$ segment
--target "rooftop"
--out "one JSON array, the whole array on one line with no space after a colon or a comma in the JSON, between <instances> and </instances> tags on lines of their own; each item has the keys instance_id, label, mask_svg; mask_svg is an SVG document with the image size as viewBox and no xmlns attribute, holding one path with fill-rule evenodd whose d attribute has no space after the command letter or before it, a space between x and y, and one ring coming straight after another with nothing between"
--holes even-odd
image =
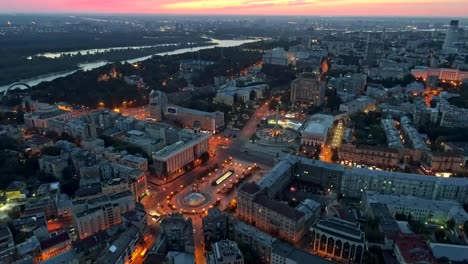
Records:
<instances>
[{"instance_id":1,"label":"rooftop","mask_svg":"<svg viewBox=\"0 0 468 264\"><path fill-rule=\"evenodd\" d=\"M54 142L53 141L53 140L46 137L36 135L27 140L27 143L30 145L41 146L46 144Z\"/></svg>"},{"instance_id":2,"label":"rooftop","mask_svg":"<svg viewBox=\"0 0 468 264\"><path fill-rule=\"evenodd\" d=\"M97 263L115 263L122 255L125 251L129 249L130 243L135 239L140 229L133 225L130 225L125 232L120 235L116 240L112 242L108 248L98 259Z\"/></svg>"},{"instance_id":3,"label":"rooftop","mask_svg":"<svg viewBox=\"0 0 468 264\"><path fill-rule=\"evenodd\" d=\"M244 184L243 184L240 189L240 190L244 192L252 195L260 191L260 187L254 182L249 182Z\"/></svg>"},{"instance_id":4,"label":"rooftop","mask_svg":"<svg viewBox=\"0 0 468 264\"><path fill-rule=\"evenodd\" d=\"M163 160L167 159L173 155L180 152L209 138L210 136L207 134L202 133L198 134L193 134L192 138L187 140L181 140L175 143L165 147L162 149L153 154L153 158L159 160Z\"/></svg>"},{"instance_id":5,"label":"rooftop","mask_svg":"<svg viewBox=\"0 0 468 264\"><path fill-rule=\"evenodd\" d=\"M450 261L455 261L459 262L468 261L468 246L464 245L445 244L441 243L430 243L430 246L432 250L433 255L438 259L443 257L447 257Z\"/></svg>"},{"instance_id":6,"label":"rooftop","mask_svg":"<svg viewBox=\"0 0 468 264\"><path fill-rule=\"evenodd\" d=\"M398 247L399 251L400 251L403 258L406 263L426 263L428 264L433 263L437 263L437 261L433 255L431 248L427 244L425 239L423 235L409 234L401 234L394 239L395 243L395 247Z\"/></svg>"},{"instance_id":7,"label":"rooftop","mask_svg":"<svg viewBox=\"0 0 468 264\"><path fill-rule=\"evenodd\" d=\"M235 228L236 232L251 236L254 239L266 245L271 246L276 240L277 239L264 232L252 226L241 221L236 221L235 224Z\"/></svg>"},{"instance_id":8,"label":"rooftop","mask_svg":"<svg viewBox=\"0 0 468 264\"><path fill-rule=\"evenodd\" d=\"M372 204L377 203L384 204L392 206L397 206L415 208L422 208L436 212L441 211L451 215L456 219L468 219L468 214L464 210L460 204L454 201L444 200L433 200L420 198L412 196L406 196L388 195L380 194L373 192L366 192L368 204Z\"/></svg>"},{"instance_id":9,"label":"rooftop","mask_svg":"<svg viewBox=\"0 0 468 264\"><path fill-rule=\"evenodd\" d=\"M71 244L71 241L70 237L67 232L65 232L60 234L43 241L40 242L40 243L42 250L49 248L64 242L69 241Z\"/></svg>"},{"instance_id":10,"label":"rooftop","mask_svg":"<svg viewBox=\"0 0 468 264\"><path fill-rule=\"evenodd\" d=\"M255 197L254 202L258 203L258 204L275 212L287 218L294 220L298 220L306 215L305 214L305 213L289 206L289 205L270 198L267 196L262 194Z\"/></svg>"},{"instance_id":11,"label":"rooftop","mask_svg":"<svg viewBox=\"0 0 468 264\"><path fill-rule=\"evenodd\" d=\"M358 228L360 227L358 223L354 223L334 217L329 219L319 220L313 227L313 228L321 230L324 232L333 234L336 236L342 237L346 239L358 242L364 242L364 233Z\"/></svg>"},{"instance_id":12,"label":"rooftop","mask_svg":"<svg viewBox=\"0 0 468 264\"><path fill-rule=\"evenodd\" d=\"M278 241L276 241L273 245L272 249L272 253L288 259L293 260L297 264L312 264L310 263L319 264L331 264L332 262L315 255L313 255L307 252L294 247L288 244ZM286 263L290 263L287 260Z\"/></svg>"},{"instance_id":13,"label":"rooftop","mask_svg":"<svg viewBox=\"0 0 468 264\"><path fill-rule=\"evenodd\" d=\"M303 129L303 132L313 134L321 134L323 135L327 133L328 129L332 126L334 121L334 117L329 115L320 114L316 114L309 117Z\"/></svg>"}]
</instances>

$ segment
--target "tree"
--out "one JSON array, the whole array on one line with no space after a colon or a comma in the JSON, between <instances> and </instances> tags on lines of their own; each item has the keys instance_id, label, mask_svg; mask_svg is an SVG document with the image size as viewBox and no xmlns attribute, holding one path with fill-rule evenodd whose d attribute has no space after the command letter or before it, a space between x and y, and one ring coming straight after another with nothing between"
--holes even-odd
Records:
<instances>
[{"instance_id":1,"label":"tree","mask_svg":"<svg viewBox=\"0 0 468 264\"><path fill-rule=\"evenodd\" d=\"M59 147L53 146L47 146L41 149L42 156L43 155L52 156L59 156L61 153L61 149Z\"/></svg>"},{"instance_id":2,"label":"tree","mask_svg":"<svg viewBox=\"0 0 468 264\"><path fill-rule=\"evenodd\" d=\"M442 243L447 242L447 238L445 234L445 231L441 229L437 229L434 233L434 236L437 241Z\"/></svg>"},{"instance_id":3,"label":"tree","mask_svg":"<svg viewBox=\"0 0 468 264\"><path fill-rule=\"evenodd\" d=\"M468 236L468 221L465 221L463 225L463 229L466 236Z\"/></svg>"},{"instance_id":4,"label":"tree","mask_svg":"<svg viewBox=\"0 0 468 264\"><path fill-rule=\"evenodd\" d=\"M278 107L279 103L276 99L272 99L269 104L269 110L272 111L276 111L277 107Z\"/></svg>"},{"instance_id":5,"label":"tree","mask_svg":"<svg viewBox=\"0 0 468 264\"><path fill-rule=\"evenodd\" d=\"M341 99L338 95L336 90L334 89L327 89L325 93L327 99L326 102L326 106L332 110L333 111L337 111L339 110L339 106L342 104L342 100Z\"/></svg>"},{"instance_id":6,"label":"tree","mask_svg":"<svg viewBox=\"0 0 468 264\"><path fill-rule=\"evenodd\" d=\"M68 166L66 167L62 170L62 179L66 181L71 180L73 178L74 174L74 170Z\"/></svg>"},{"instance_id":7,"label":"tree","mask_svg":"<svg viewBox=\"0 0 468 264\"><path fill-rule=\"evenodd\" d=\"M339 150L335 149L330 150L332 151L332 154L331 159L333 162L337 162L339 159L338 151Z\"/></svg>"},{"instance_id":8,"label":"tree","mask_svg":"<svg viewBox=\"0 0 468 264\"><path fill-rule=\"evenodd\" d=\"M256 94L255 90L251 90L249 94L249 100L253 101L256 100Z\"/></svg>"},{"instance_id":9,"label":"tree","mask_svg":"<svg viewBox=\"0 0 468 264\"><path fill-rule=\"evenodd\" d=\"M453 230L455 228L456 224L455 220L452 218L448 220L447 219L446 225L449 230Z\"/></svg>"},{"instance_id":10,"label":"tree","mask_svg":"<svg viewBox=\"0 0 468 264\"><path fill-rule=\"evenodd\" d=\"M233 104L234 106L237 105L238 101L240 101L238 99L238 95L236 92L233 96Z\"/></svg>"}]
</instances>

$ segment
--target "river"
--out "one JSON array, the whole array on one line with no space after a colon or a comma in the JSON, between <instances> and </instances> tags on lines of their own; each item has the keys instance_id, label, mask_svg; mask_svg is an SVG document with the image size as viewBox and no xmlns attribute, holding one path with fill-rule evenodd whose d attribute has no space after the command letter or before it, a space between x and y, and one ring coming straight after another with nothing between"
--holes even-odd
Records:
<instances>
[{"instance_id":1,"label":"river","mask_svg":"<svg viewBox=\"0 0 468 264\"><path fill-rule=\"evenodd\" d=\"M248 43L256 42L261 40L259 37L254 39L238 40L224 40L210 39L214 44L212 45L188 48L177 49L172 51L159 53L154 54L142 57L121 61L121 63L134 63L146 60L154 56L174 55L181 54L188 52L195 52L201 50L209 49L217 47L233 47L242 45ZM19 82L25 83L32 87L37 85L42 82L46 82L51 81L58 78L67 76L73 74L79 70L71 70L72 71L56 72L45 75L38 76L31 78L22 80ZM95 61L97 62L82 63L77 66L83 71L88 71L97 68L101 67L112 62L106 61ZM56 58L61 56L65 54L76 53L81 52L82 54L91 50L80 50L78 51L73 51L57 53L47 53L49 58ZM105 52L105 50L117 49L132 48L142 48L142 46L136 46L132 47L124 47L101 49L94 49L92 50L94 53ZM4 91L14 83L8 85L0 86L0 92ZM41 54L41 56L45 56L45 54Z\"/></svg>"}]
</instances>

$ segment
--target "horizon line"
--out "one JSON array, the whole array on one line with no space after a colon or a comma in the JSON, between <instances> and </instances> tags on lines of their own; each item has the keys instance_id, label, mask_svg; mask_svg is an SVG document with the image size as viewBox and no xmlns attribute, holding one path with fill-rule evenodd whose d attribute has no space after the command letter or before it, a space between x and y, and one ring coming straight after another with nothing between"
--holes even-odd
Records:
<instances>
[{"instance_id":1,"label":"horizon line","mask_svg":"<svg viewBox=\"0 0 468 264\"><path fill-rule=\"evenodd\" d=\"M363 17L368 18L400 18L402 17L409 18L461 18L468 19L468 15L464 16L434 15L397 15L399 16L391 15L315 15L293 14L225 14L221 13L217 14L199 13L138 13L100 12L57 12L51 11L43 12L29 11L31 12L19 11L0 11L0 15L79 15L122 15L137 15L148 16L152 15L169 16L230 16L253 17L307 17L326 18L328 17L345 18Z\"/></svg>"}]
</instances>

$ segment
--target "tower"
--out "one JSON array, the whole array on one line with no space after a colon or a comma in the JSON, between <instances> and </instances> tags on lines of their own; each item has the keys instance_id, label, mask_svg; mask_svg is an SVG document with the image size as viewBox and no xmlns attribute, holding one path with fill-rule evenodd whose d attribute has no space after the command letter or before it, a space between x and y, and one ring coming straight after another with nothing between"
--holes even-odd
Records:
<instances>
[{"instance_id":1,"label":"tower","mask_svg":"<svg viewBox=\"0 0 468 264\"><path fill-rule=\"evenodd\" d=\"M455 45L455 44L458 40L459 26L458 28L459 22L458 20L452 20L451 19L449 28L447 32L443 46L443 50L445 51L452 52L456 52Z\"/></svg>"},{"instance_id":2,"label":"tower","mask_svg":"<svg viewBox=\"0 0 468 264\"><path fill-rule=\"evenodd\" d=\"M167 98L166 94L160 91L154 90L152 90L149 96L149 103L150 117L156 119L156 121L161 121L163 117L163 114L167 104Z\"/></svg>"}]
</instances>

